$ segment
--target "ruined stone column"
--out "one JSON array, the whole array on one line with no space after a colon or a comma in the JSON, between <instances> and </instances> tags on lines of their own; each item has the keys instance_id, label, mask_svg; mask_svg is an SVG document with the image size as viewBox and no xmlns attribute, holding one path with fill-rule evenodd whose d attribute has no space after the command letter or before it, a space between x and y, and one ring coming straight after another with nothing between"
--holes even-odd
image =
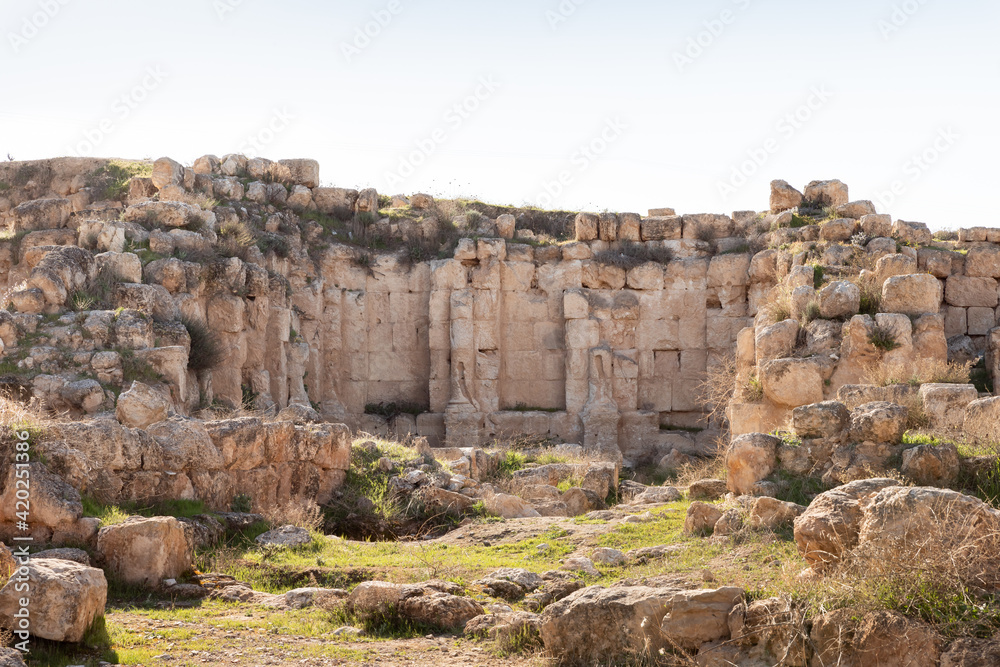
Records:
<instances>
[{"instance_id":1,"label":"ruined stone column","mask_svg":"<svg viewBox=\"0 0 1000 667\"><path fill-rule=\"evenodd\" d=\"M618 428L621 417L617 405L612 396L612 352L607 346L591 350L589 365L589 398L581 414L584 428L584 450L591 456L621 464L622 456L618 441Z\"/></svg>"}]
</instances>

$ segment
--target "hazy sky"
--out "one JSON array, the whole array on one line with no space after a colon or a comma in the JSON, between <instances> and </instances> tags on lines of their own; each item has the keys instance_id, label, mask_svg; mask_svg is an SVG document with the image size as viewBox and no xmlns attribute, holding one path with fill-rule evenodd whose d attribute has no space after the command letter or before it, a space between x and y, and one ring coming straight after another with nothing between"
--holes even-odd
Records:
<instances>
[{"instance_id":1,"label":"hazy sky","mask_svg":"<svg viewBox=\"0 0 1000 667\"><path fill-rule=\"evenodd\" d=\"M782 177L800 189L812 179L839 178L850 185L852 199L873 199L881 211L939 228L994 224L1000 90L1000 4L992 0L717 0L680 2L673 0L401 0L362 2L303 0L174 0L168 4L125 0L6 0L0 10L0 158L31 159L73 154L138 158L168 156L189 163L204 153L242 152L273 158L318 158L324 184L375 188L386 194L418 192L569 209L639 211L668 205L686 213L768 208L769 180Z\"/></svg>"}]
</instances>

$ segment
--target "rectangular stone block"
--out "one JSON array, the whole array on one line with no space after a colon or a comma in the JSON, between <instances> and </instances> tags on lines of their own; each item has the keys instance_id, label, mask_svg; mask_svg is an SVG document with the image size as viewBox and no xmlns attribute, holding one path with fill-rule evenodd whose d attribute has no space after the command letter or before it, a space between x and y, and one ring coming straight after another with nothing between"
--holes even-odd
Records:
<instances>
[{"instance_id":1,"label":"rectangular stone block","mask_svg":"<svg viewBox=\"0 0 1000 667\"><path fill-rule=\"evenodd\" d=\"M526 291L531 289L535 274L535 267L533 263L525 262L505 262L501 264L501 286L503 291Z\"/></svg>"},{"instance_id":2,"label":"rectangular stone block","mask_svg":"<svg viewBox=\"0 0 1000 667\"><path fill-rule=\"evenodd\" d=\"M590 309L588 300L584 292L577 290L572 290L566 292L563 296L563 311L565 319L584 319L588 317Z\"/></svg>"},{"instance_id":3,"label":"rectangular stone block","mask_svg":"<svg viewBox=\"0 0 1000 667\"><path fill-rule=\"evenodd\" d=\"M503 309L504 320L508 322L531 322L544 321L548 319L548 299L547 295L535 292L504 292Z\"/></svg>"},{"instance_id":4,"label":"rectangular stone block","mask_svg":"<svg viewBox=\"0 0 1000 667\"><path fill-rule=\"evenodd\" d=\"M642 410L651 410L659 412L669 412L672 408L672 380L656 378L638 380L638 385L637 407Z\"/></svg>"},{"instance_id":5,"label":"rectangular stone block","mask_svg":"<svg viewBox=\"0 0 1000 667\"><path fill-rule=\"evenodd\" d=\"M536 322L533 326L534 331L533 340L536 348L543 350L562 350L565 346L565 329L564 325L558 323L545 321L547 322Z\"/></svg>"},{"instance_id":6,"label":"rectangular stone block","mask_svg":"<svg viewBox=\"0 0 1000 667\"><path fill-rule=\"evenodd\" d=\"M588 350L598 345L600 338L600 325L596 320L568 320L566 323L566 347L569 349Z\"/></svg>"},{"instance_id":7,"label":"rectangular stone block","mask_svg":"<svg viewBox=\"0 0 1000 667\"><path fill-rule=\"evenodd\" d=\"M960 335L966 335L968 332L967 315L967 308L952 306L945 306L945 336L948 338Z\"/></svg>"},{"instance_id":8,"label":"rectangular stone block","mask_svg":"<svg viewBox=\"0 0 1000 667\"><path fill-rule=\"evenodd\" d=\"M495 350L499 349L497 334L498 325L493 323L475 322L474 327L474 335L475 339L474 346L476 350Z\"/></svg>"},{"instance_id":9,"label":"rectangular stone block","mask_svg":"<svg viewBox=\"0 0 1000 667\"><path fill-rule=\"evenodd\" d=\"M655 217L649 217L641 221L640 232L642 241L680 240L682 238L683 220L682 216L657 216Z\"/></svg>"},{"instance_id":10,"label":"rectangular stone block","mask_svg":"<svg viewBox=\"0 0 1000 667\"><path fill-rule=\"evenodd\" d=\"M526 351L534 349L534 323L530 322L509 322L501 326L503 327L504 350L508 351Z\"/></svg>"},{"instance_id":11,"label":"rectangular stone block","mask_svg":"<svg viewBox=\"0 0 1000 667\"><path fill-rule=\"evenodd\" d=\"M996 308L998 304L998 284L995 279L988 277L976 277L952 276L946 280L945 299L949 305L964 307L981 307Z\"/></svg>"},{"instance_id":12,"label":"rectangular stone block","mask_svg":"<svg viewBox=\"0 0 1000 667\"><path fill-rule=\"evenodd\" d=\"M990 330L996 327L996 318L994 309L982 307L970 307L968 310L968 335L973 336L984 336L988 334Z\"/></svg>"},{"instance_id":13,"label":"rectangular stone block","mask_svg":"<svg viewBox=\"0 0 1000 667\"><path fill-rule=\"evenodd\" d=\"M463 349L470 350L474 348L474 326L472 320L453 320L451 323L451 349Z\"/></svg>"}]
</instances>

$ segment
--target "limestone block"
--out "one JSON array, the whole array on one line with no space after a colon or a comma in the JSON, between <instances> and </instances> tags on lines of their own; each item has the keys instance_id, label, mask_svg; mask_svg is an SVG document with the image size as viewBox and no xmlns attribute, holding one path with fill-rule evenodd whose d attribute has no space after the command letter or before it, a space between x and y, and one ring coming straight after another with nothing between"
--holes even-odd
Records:
<instances>
[{"instance_id":1,"label":"limestone block","mask_svg":"<svg viewBox=\"0 0 1000 667\"><path fill-rule=\"evenodd\" d=\"M576 216L575 223L575 237L577 241L588 241L597 240L599 233L599 226L600 220L597 215L589 213L580 213Z\"/></svg>"},{"instance_id":2,"label":"limestone block","mask_svg":"<svg viewBox=\"0 0 1000 667\"><path fill-rule=\"evenodd\" d=\"M920 386L920 396L925 412L930 420L930 426L934 429L961 429L965 419L967 406L978 399L978 392L973 385L941 384L925 384Z\"/></svg>"},{"instance_id":3,"label":"limestone block","mask_svg":"<svg viewBox=\"0 0 1000 667\"><path fill-rule=\"evenodd\" d=\"M977 277L951 276L946 281L945 299L950 306L969 307L976 307L995 308L998 304L998 294L997 281L990 277Z\"/></svg>"},{"instance_id":4,"label":"limestone block","mask_svg":"<svg viewBox=\"0 0 1000 667\"><path fill-rule=\"evenodd\" d=\"M888 279L883 285L882 304L882 310L886 312L913 315L928 313L937 313L941 305L943 289L940 281L929 274L914 274L903 276L896 276ZM994 306L995 304L996 290L994 290Z\"/></svg>"},{"instance_id":5,"label":"limestone block","mask_svg":"<svg viewBox=\"0 0 1000 667\"><path fill-rule=\"evenodd\" d=\"M965 260L965 274L970 277L979 277L1000 278L1000 247L993 244L983 244L970 248Z\"/></svg>"},{"instance_id":6,"label":"limestone block","mask_svg":"<svg viewBox=\"0 0 1000 667\"><path fill-rule=\"evenodd\" d=\"M566 322L566 347L569 349L588 350L597 346L600 344L600 328L599 324L596 320L588 319L582 319L578 320L570 320Z\"/></svg>"},{"instance_id":7,"label":"limestone block","mask_svg":"<svg viewBox=\"0 0 1000 667\"><path fill-rule=\"evenodd\" d=\"M909 222L898 220L893 225L892 232L892 236L903 242L918 245L928 245L932 243L932 235L926 223Z\"/></svg>"},{"instance_id":8,"label":"limestone block","mask_svg":"<svg viewBox=\"0 0 1000 667\"><path fill-rule=\"evenodd\" d=\"M761 370L761 381L765 396L775 404L789 408L793 408L823 401L824 378L819 364L813 359L786 359L768 361Z\"/></svg>"},{"instance_id":9,"label":"limestone block","mask_svg":"<svg viewBox=\"0 0 1000 667\"><path fill-rule=\"evenodd\" d=\"M784 180L775 180L771 182L770 209L773 212L780 212L799 207L802 203L803 199L803 195Z\"/></svg>"},{"instance_id":10,"label":"limestone block","mask_svg":"<svg viewBox=\"0 0 1000 667\"><path fill-rule=\"evenodd\" d=\"M836 213L844 218L849 218L858 220L868 215L872 215L876 214L876 210L872 202L867 200L860 200L853 202L849 202L836 207Z\"/></svg>"},{"instance_id":11,"label":"limestone block","mask_svg":"<svg viewBox=\"0 0 1000 667\"><path fill-rule=\"evenodd\" d=\"M624 241L637 242L641 240L641 217L635 213L623 213L619 215L619 223L617 237L619 241Z\"/></svg>"},{"instance_id":12,"label":"limestone block","mask_svg":"<svg viewBox=\"0 0 1000 667\"><path fill-rule=\"evenodd\" d=\"M806 187L804 194L806 200L825 206L829 206L836 207L848 203L849 199L848 190L848 186L839 180L814 181L810 182Z\"/></svg>"},{"instance_id":13,"label":"limestone block","mask_svg":"<svg viewBox=\"0 0 1000 667\"><path fill-rule=\"evenodd\" d=\"M654 262L648 262L628 271L626 279L627 286L632 289L653 291L663 289L663 280L664 273L663 266Z\"/></svg>"},{"instance_id":14,"label":"limestone block","mask_svg":"<svg viewBox=\"0 0 1000 667\"><path fill-rule=\"evenodd\" d=\"M863 232L871 237L880 237L884 238L892 236L892 223L891 216L886 214L866 214L860 220L860 225Z\"/></svg>"},{"instance_id":15,"label":"limestone block","mask_svg":"<svg viewBox=\"0 0 1000 667\"><path fill-rule=\"evenodd\" d=\"M682 238L683 222L683 217L674 215L673 216L653 217L649 217L641 221L640 230L640 236L642 241L680 240Z\"/></svg>"},{"instance_id":16,"label":"limestone block","mask_svg":"<svg viewBox=\"0 0 1000 667\"><path fill-rule=\"evenodd\" d=\"M969 307L967 314L967 333L971 336L987 336L991 330L997 326L997 319L993 308L981 307Z\"/></svg>"}]
</instances>

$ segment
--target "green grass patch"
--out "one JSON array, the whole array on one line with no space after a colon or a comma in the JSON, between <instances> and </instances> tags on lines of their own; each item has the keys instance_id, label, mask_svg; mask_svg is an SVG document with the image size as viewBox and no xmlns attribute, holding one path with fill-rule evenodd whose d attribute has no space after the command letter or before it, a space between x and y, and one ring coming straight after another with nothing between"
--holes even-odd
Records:
<instances>
[{"instance_id":1,"label":"green grass patch","mask_svg":"<svg viewBox=\"0 0 1000 667\"><path fill-rule=\"evenodd\" d=\"M109 200L124 201L127 195L132 178L139 177L149 178L153 170L152 164L141 162L133 162L113 159L87 176L87 186L96 188L99 192L99 198Z\"/></svg>"}]
</instances>

